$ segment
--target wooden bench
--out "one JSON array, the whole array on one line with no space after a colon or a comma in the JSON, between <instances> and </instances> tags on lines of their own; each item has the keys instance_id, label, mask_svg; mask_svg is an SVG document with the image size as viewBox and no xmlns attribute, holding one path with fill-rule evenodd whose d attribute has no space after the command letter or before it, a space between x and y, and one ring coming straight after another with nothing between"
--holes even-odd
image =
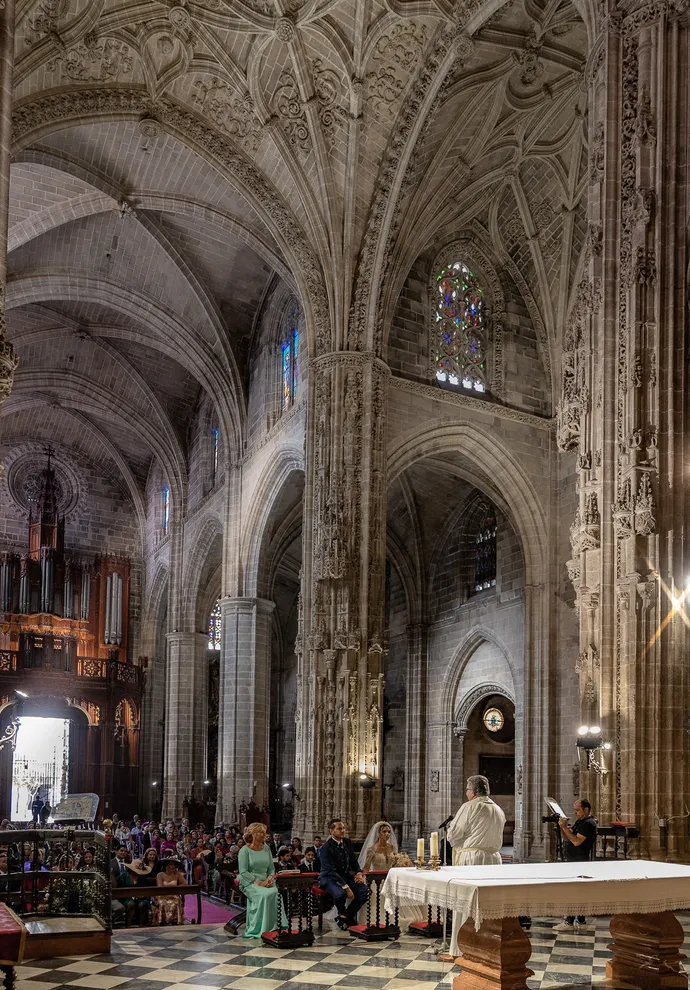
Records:
<instances>
[{"instance_id":1,"label":"wooden bench","mask_svg":"<svg viewBox=\"0 0 690 990\"><path fill-rule=\"evenodd\" d=\"M113 887L111 891L112 898L122 901L129 899L150 899L157 896L179 896L183 898L183 906L185 896L196 895L197 903L197 916L196 923L201 925L202 909L202 902L201 897L202 887L198 884L189 884L175 887L140 886Z\"/></svg>"}]
</instances>

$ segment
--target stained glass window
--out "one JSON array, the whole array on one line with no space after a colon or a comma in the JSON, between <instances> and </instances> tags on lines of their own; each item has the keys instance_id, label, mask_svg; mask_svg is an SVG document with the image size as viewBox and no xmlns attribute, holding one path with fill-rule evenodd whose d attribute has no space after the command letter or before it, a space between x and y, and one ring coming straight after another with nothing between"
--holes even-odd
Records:
<instances>
[{"instance_id":1,"label":"stained glass window","mask_svg":"<svg viewBox=\"0 0 690 990\"><path fill-rule=\"evenodd\" d=\"M297 325L298 311L296 307L291 312L287 325L287 329L281 343L281 352L282 368L281 372L282 386L282 408L286 409L294 402L298 380L298 354L299 334Z\"/></svg>"},{"instance_id":2,"label":"stained glass window","mask_svg":"<svg viewBox=\"0 0 690 990\"><path fill-rule=\"evenodd\" d=\"M481 520L475 536L475 574L474 587L475 593L496 586L496 540L497 530L496 515L493 507L488 506Z\"/></svg>"},{"instance_id":3,"label":"stained glass window","mask_svg":"<svg viewBox=\"0 0 690 990\"><path fill-rule=\"evenodd\" d=\"M216 426L212 431L213 459L213 479L215 482L218 468L219 444L219 430Z\"/></svg>"},{"instance_id":4,"label":"stained glass window","mask_svg":"<svg viewBox=\"0 0 690 990\"><path fill-rule=\"evenodd\" d=\"M503 714L498 708L492 707L485 712L483 718L483 722L488 731L495 733L499 731L503 728L505 721Z\"/></svg>"},{"instance_id":5,"label":"stained glass window","mask_svg":"<svg viewBox=\"0 0 690 990\"><path fill-rule=\"evenodd\" d=\"M163 529L163 533L167 534L169 525L170 511L170 493L169 486L165 485L163 489L162 497L163 519L162 517Z\"/></svg>"},{"instance_id":6,"label":"stained glass window","mask_svg":"<svg viewBox=\"0 0 690 990\"><path fill-rule=\"evenodd\" d=\"M221 650L221 641L222 625L220 601L217 601L209 617L208 630L208 647L212 650Z\"/></svg>"},{"instance_id":7,"label":"stained glass window","mask_svg":"<svg viewBox=\"0 0 690 990\"><path fill-rule=\"evenodd\" d=\"M434 337L436 377L439 382L482 393L486 392L487 343L486 338L487 310L484 294L472 272L461 262L457 261L444 267L437 276L436 283L437 293L435 315Z\"/></svg>"}]
</instances>

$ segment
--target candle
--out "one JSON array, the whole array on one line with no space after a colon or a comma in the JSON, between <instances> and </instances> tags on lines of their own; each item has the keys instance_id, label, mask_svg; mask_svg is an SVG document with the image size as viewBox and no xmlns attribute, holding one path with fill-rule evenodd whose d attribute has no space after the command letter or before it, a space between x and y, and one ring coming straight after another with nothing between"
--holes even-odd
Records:
<instances>
[{"instance_id":1,"label":"candle","mask_svg":"<svg viewBox=\"0 0 690 990\"><path fill-rule=\"evenodd\" d=\"M435 831L430 834L430 857L434 858L434 857L438 858L439 851L438 840L438 832Z\"/></svg>"},{"instance_id":2,"label":"candle","mask_svg":"<svg viewBox=\"0 0 690 990\"><path fill-rule=\"evenodd\" d=\"M425 842L424 838L418 838L417 843L417 859L423 861L425 857Z\"/></svg>"}]
</instances>

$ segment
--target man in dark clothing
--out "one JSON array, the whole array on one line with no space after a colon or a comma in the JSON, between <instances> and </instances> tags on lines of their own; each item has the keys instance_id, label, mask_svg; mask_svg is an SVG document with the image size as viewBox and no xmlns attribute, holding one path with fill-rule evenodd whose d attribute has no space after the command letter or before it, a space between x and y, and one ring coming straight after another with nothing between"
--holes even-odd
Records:
<instances>
[{"instance_id":1,"label":"man in dark clothing","mask_svg":"<svg viewBox=\"0 0 690 990\"><path fill-rule=\"evenodd\" d=\"M367 901L369 892L350 841L345 838L345 826L341 819L334 819L329 824L330 837L319 850L321 865L319 880L319 886L330 894L338 911L336 923L343 931L354 924L359 910Z\"/></svg>"},{"instance_id":2,"label":"man in dark clothing","mask_svg":"<svg viewBox=\"0 0 690 990\"><path fill-rule=\"evenodd\" d=\"M559 820L559 825L564 841L564 854L567 862L584 862L592 858L597 835L597 821L591 815L591 803L583 798L574 802L575 821L572 828L564 817ZM553 928L556 931L586 930L588 926L584 916L570 916L565 918L563 922Z\"/></svg>"},{"instance_id":3,"label":"man in dark clothing","mask_svg":"<svg viewBox=\"0 0 690 990\"><path fill-rule=\"evenodd\" d=\"M121 901L113 898L112 905L114 922L124 920L126 927L132 927L136 917L140 924L146 924L148 909L148 902L144 899L125 898ZM111 887L134 887L134 882L126 865L127 848L121 844L115 851L115 856L111 862Z\"/></svg>"},{"instance_id":4,"label":"man in dark clothing","mask_svg":"<svg viewBox=\"0 0 690 990\"><path fill-rule=\"evenodd\" d=\"M37 825L39 823L40 815L44 803L38 792L33 799L31 806L32 818L33 823Z\"/></svg>"}]
</instances>

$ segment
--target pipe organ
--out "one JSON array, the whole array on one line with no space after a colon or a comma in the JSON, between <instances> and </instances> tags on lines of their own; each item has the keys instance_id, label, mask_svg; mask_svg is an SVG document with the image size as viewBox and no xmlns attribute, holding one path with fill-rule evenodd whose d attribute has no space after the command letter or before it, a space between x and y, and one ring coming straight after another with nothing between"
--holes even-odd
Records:
<instances>
[{"instance_id":1,"label":"pipe organ","mask_svg":"<svg viewBox=\"0 0 690 990\"><path fill-rule=\"evenodd\" d=\"M126 661L127 651L130 574L129 558L110 555L87 557L64 553L64 519L59 513L50 454L37 509L30 513L28 553L3 552L0 557L0 649L21 650L26 637L22 634L72 640L74 655Z\"/></svg>"}]
</instances>

